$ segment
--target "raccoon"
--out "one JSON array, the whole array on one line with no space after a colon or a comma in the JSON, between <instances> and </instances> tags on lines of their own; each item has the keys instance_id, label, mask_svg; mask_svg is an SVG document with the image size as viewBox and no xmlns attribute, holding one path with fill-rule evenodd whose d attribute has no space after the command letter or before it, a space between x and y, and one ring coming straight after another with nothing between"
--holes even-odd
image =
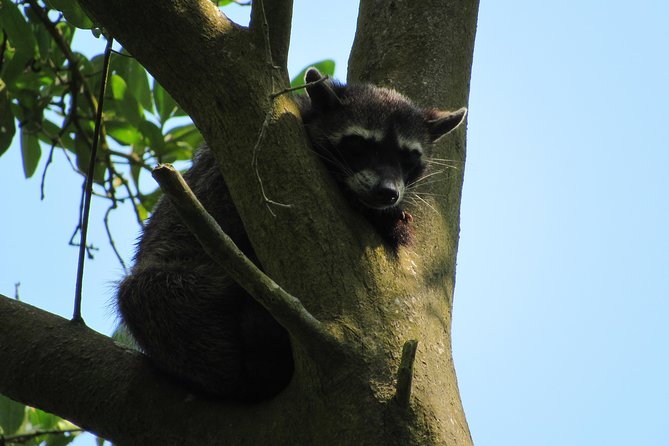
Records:
<instances>
[{"instance_id":1,"label":"raccoon","mask_svg":"<svg viewBox=\"0 0 669 446\"><path fill-rule=\"evenodd\" d=\"M117 302L120 315L138 345L158 369L181 382L192 391L205 396L249 402L257 402L273 397L288 385L293 373L293 358L288 334L269 313L226 275L204 252L194 237L182 223L169 201L163 198L157 205L141 236L131 272L118 285ZM459 125L465 117L466 109L450 112L422 109L395 91L366 84L344 85L323 77L316 69L309 69L305 77L307 95L296 98L310 142L353 207L366 216L392 249L411 242L410 215L400 207L408 188L424 174L427 166L425 156L433 142ZM198 198L223 229L252 261L258 263L210 149L205 146L195 154L192 166L183 176Z\"/></svg>"},{"instance_id":2,"label":"raccoon","mask_svg":"<svg viewBox=\"0 0 669 446\"><path fill-rule=\"evenodd\" d=\"M319 154L351 204L365 216L393 249L410 244L412 239L411 225L412 216L401 208L402 201L408 190L424 177L427 166L426 154L434 142L457 127L465 119L467 108L462 108L454 112L449 112L433 109L424 110L416 106L407 98L396 91L367 84L344 85L322 77L316 69L309 69L305 76L308 96L299 97L302 118L313 149Z\"/></svg>"}]
</instances>

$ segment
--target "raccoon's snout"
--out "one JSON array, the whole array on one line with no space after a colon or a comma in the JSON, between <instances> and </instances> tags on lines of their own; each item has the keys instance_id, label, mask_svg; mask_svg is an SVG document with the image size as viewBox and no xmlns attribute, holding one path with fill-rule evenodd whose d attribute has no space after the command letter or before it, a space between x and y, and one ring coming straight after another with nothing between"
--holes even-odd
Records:
<instances>
[{"instance_id":1,"label":"raccoon's snout","mask_svg":"<svg viewBox=\"0 0 669 446\"><path fill-rule=\"evenodd\" d=\"M399 188L390 180L384 180L374 187L374 188L371 192L371 198L375 207L382 208L393 206L398 203L400 196Z\"/></svg>"},{"instance_id":2,"label":"raccoon's snout","mask_svg":"<svg viewBox=\"0 0 669 446\"><path fill-rule=\"evenodd\" d=\"M349 189L354 193L358 200L367 207L379 210L387 209L396 205L402 200L404 185L402 181L389 175L383 175L376 171L370 169L366 169L355 174L347 178L345 182Z\"/></svg>"}]
</instances>

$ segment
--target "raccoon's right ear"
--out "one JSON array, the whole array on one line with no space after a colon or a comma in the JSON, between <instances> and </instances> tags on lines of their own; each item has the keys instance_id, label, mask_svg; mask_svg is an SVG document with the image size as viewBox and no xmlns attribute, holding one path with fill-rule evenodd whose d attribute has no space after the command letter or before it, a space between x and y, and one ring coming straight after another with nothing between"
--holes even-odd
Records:
<instances>
[{"instance_id":1,"label":"raccoon's right ear","mask_svg":"<svg viewBox=\"0 0 669 446\"><path fill-rule=\"evenodd\" d=\"M435 142L459 126L464 120L467 114L467 107L463 107L455 111L445 111L434 109L430 109L426 111L426 122L432 142Z\"/></svg>"},{"instance_id":2,"label":"raccoon's right ear","mask_svg":"<svg viewBox=\"0 0 669 446\"><path fill-rule=\"evenodd\" d=\"M316 108L323 110L331 109L342 104L341 103L340 99L332 88L332 84L330 80L322 75L316 68L312 67L307 70L304 80L306 84L318 82L305 88L312 104Z\"/></svg>"}]
</instances>

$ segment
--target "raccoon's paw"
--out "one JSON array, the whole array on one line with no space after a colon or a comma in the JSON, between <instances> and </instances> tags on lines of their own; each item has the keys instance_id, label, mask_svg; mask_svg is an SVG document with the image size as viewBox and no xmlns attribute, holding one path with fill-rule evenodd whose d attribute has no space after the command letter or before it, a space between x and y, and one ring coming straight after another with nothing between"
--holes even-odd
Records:
<instances>
[{"instance_id":1,"label":"raccoon's paw","mask_svg":"<svg viewBox=\"0 0 669 446\"><path fill-rule=\"evenodd\" d=\"M413 244L413 229L411 225L413 217L409 212L402 211L400 216L393 224L389 235L390 241L394 249L397 250L401 246L407 246Z\"/></svg>"}]
</instances>

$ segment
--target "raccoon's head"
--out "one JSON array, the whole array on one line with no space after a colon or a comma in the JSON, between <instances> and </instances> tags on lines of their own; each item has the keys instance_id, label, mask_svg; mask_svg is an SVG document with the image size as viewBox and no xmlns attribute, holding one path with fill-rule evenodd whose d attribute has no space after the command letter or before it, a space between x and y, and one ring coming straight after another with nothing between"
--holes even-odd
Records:
<instances>
[{"instance_id":1,"label":"raccoon's head","mask_svg":"<svg viewBox=\"0 0 669 446\"><path fill-rule=\"evenodd\" d=\"M310 68L305 75L305 83L313 83L306 88L308 97L303 97L300 101L302 116L313 147L325 161L331 173L347 194L367 209L381 211L397 207L404 197L408 186L421 178L427 168L426 156L434 142L457 127L464 119L467 109L463 108L454 112L421 109L404 96L395 91L366 84L343 85L323 77L316 69Z\"/></svg>"}]
</instances>

